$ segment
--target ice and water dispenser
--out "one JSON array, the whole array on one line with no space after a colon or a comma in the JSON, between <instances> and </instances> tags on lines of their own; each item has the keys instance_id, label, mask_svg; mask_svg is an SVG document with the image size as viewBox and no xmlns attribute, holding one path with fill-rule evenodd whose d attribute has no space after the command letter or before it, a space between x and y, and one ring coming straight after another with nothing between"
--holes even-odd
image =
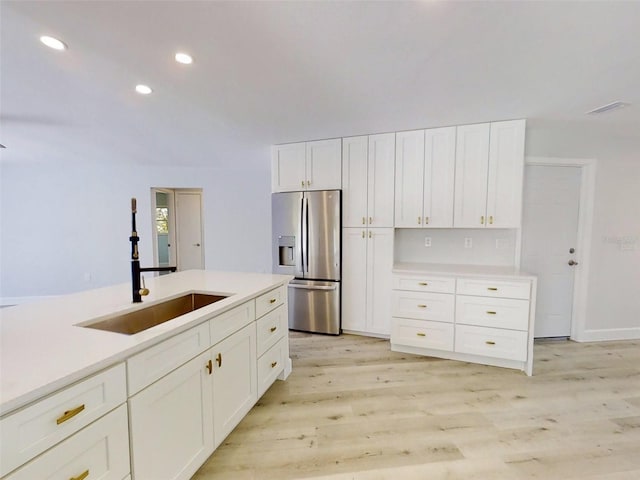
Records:
<instances>
[{"instance_id":1,"label":"ice and water dispenser","mask_svg":"<svg viewBox=\"0 0 640 480\"><path fill-rule=\"evenodd\" d=\"M278 239L279 263L280 266L295 266L295 236L279 236Z\"/></svg>"}]
</instances>

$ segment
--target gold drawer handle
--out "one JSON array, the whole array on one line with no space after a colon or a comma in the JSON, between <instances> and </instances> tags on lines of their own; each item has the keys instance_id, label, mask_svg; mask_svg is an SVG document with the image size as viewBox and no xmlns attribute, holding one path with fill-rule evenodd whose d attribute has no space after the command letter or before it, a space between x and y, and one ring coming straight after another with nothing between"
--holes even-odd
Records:
<instances>
[{"instance_id":1,"label":"gold drawer handle","mask_svg":"<svg viewBox=\"0 0 640 480\"><path fill-rule=\"evenodd\" d=\"M271 298L273 299L270 299L269 303L272 304L276 302L278 300L275 298Z\"/></svg>"},{"instance_id":2,"label":"gold drawer handle","mask_svg":"<svg viewBox=\"0 0 640 480\"><path fill-rule=\"evenodd\" d=\"M425 304L418 304L417 307L420 308L427 308L427 305Z\"/></svg>"},{"instance_id":3,"label":"gold drawer handle","mask_svg":"<svg viewBox=\"0 0 640 480\"><path fill-rule=\"evenodd\" d=\"M499 289L496 287L488 287L487 290L492 291L496 291Z\"/></svg>"},{"instance_id":4,"label":"gold drawer handle","mask_svg":"<svg viewBox=\"0 0 640 480\"><path fill-rule=\"evenodd\" d=\"M494 341L489 340L484 342L488 345L495 345L495 341Z\"/></svg>"},{"instance_id":5,"label":"gold drawer handle","mask_svg":"<svg viewBox=\"0 0 640 480\"><path fill-rule=\"evenodd\" d=\"M427 334L423 333L419 332L421 333L416 333L417 336L421 337L425 337L426 335Z\"/></svg>"},{"instance_id":6,"label":"gold drawer handle","mask_svg":"<svg viewBox=\"0 0 640 480\"><path fill-rule=\"evenodd\" d=\"M272 333L276 331L278 329L276 328L278 327L274 326L270 328L270 332Z\"/></svg>"},{"instance_id":7,"label":"gold drawer handle","mask_svg":"<svg viewBox=\"0 0 640 480\"><path fill-rule=\"evenodd\" d=\"M491 315L496 315L496 311L486 311L486 314Z\"/></svg>"},{"instance_id":8,"label":"gold drawer handle","mask_svg":"<svg viewBox=\"0 0 640 480\"><path fill-rule=\"evenodd\" d=\"M72 418L81 412L85 409L85 405L83 404L71 410L65 411L63 415L56 420L56 423L59 425Z\"/></svg>"},{"instance_id":9,"label":"gold drawer handle","mask_svg":"<svg viewBox=\"0 0 640 480\"><path fill-rule=\"evenodd\" d=\"M68 480L83 480L88 477L89 473L89 470L85 470L83 473L76 477L72 477Z\"/></svg>"},{"instance_id":10,"label":"gold drawer handle","mask_svg":"<svg viewBox=\"0 0 640 480\"><path fill-rule=\"evenodd\" d=\"M218 365L218 367L221 367L222 365L222 357L221 353L218 353L216 359L216 361Z\"/></svg>"},{"instance_id":11,"label":"gold drawer handle","mask_svg":"<svg viewBox=\"0 0 640 480\"><path fill-rule=\"evenodd\" d=\"M428 286L428 282L419 282L418 285L421 286Z\"/></svg>"},{"instance_id":12,"label":"gold drawer handle","mask_svg":"<svg viewBox=\"0 0 640 480\"><path fill-rule=\"evenodd\" d=\"M276 361L275 361L271 363L271 368L275 368L276 367L278 362Z\"/></svg>"}]
</instances>

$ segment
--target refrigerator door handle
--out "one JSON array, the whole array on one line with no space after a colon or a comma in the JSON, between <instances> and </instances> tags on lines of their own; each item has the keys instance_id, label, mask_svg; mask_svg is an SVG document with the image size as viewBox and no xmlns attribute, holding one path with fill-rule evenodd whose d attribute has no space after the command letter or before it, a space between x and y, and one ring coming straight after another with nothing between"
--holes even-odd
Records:
<instances>
[{"instance_id":1,"label":"refrigerator door handle","mask_svg":"<svg viewBox=\"0 0 640 480\"><path fill-rule=\"evenodd\" d=\"M337 285L329 286L315 286L300 284L294 284L290 283L288 286L291 288L309 290L314 290L333 291L337 289Z\"/></svg>"},{"instance_id":2,"label":"refrigerator door handle","mask_svg":"<svg viewBox=\"0 0 640 480\"><path fill-rule=\"evenodd\" d=\"M305 241L306 235L305 235L304 212L304 202L305 204L304 193L300 200L300 208L299 213L300 217L299 226L299 236L300 244L299 248L300 254L300 268L299 270L303 277L304 276L305 250Z\"/></svg>"},{"instance_id":3,"label":"refrigerator door handle","mask_svg":"<svg viewBox=\"0 0 640 480\"><path fill-rule=\"evenodd\" d=\"M302 215L303 219L302 224L303 236L302 240L303 258L303 272L308 273L309 271L309 232L308 203L308 199L305 195L303 198L303 213Z\"/></svg>"}]
</instances>

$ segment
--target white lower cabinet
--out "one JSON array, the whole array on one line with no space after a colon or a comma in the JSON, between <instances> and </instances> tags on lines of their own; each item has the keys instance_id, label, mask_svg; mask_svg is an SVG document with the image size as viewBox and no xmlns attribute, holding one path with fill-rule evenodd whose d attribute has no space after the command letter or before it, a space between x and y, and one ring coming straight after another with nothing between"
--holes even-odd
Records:
<instances>
[{"instance_id":1,"label":"white lower cabinet","mask_svg":"<svg viewBox=\"0 0 640 480\"><path fill-rule=\"evenodd\" d=\"M489 278L454 275L448 277L425 274L408 274L396 273L394 277L392 330L391 345L392 350L497 366L521 369L531 376L533 361L533 327L536 286L536 279L532 277L495 277Z\"/></svg>"},{"instance_id":2,"label":"white lower cabinet","mask_svg":"<svg viewBox=\"0 0 640 480\"><path fill-rule=\"evenodd\" d=\"M256 327L254 322L250 324L213 347L211 353L213 360L213 406L214 446L217 447L250 410L257 400Z\"/></svg>"},{"instance_id":3,"label":"white lower cabinet","mask_svg":"<svg viewBox=\"0 0 640 480\"><path fill-rule=\"evenodd\" d=\"M68 438L4 478L8 480L78 480L82 479L121 480L128 476L130 471L129 458L129 442L127 412L127 406L123 404L111 412Z\"/></svg>"},{"instance_id":4,"label":"white lower cabinet","mask_svg":"<svg viewBox=\"0 0 640 480\"><path fill-rule=\"evenodd\" d=\"M129 399L130 417L132 464L132 474L134 479L148 479L161 480L190 478L214 450L212 384L207 368L211 359L211 352L207 351L183 365Z\"/></svg>"}]
</instances>

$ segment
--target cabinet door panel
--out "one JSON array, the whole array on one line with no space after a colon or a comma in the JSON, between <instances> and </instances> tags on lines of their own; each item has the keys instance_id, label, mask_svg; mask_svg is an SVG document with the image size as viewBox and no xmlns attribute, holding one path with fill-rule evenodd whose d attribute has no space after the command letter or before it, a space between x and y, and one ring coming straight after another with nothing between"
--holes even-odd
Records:
<instances>
[{"instance_id":1,"label":"cabinet door panel","mask_svg":"<svg viewBox=\"0 0 640 480\"><path fill-rule=\"evenodd\" d=\"M214 363L213 380L213 416L215 444L216 448L250 410L257 400L256 325L252 323L213 347L211 351Z\"/></svg>"},{"instance_id":2,"label":"cabinet door panel","mask_svg":"<svg viewBox=\"0 0 640 480\"><path fill-rule=\"evenodd\" d=\"M366 296L367 272L367 245L366 230L362 228L344 228L343 232L342 283L342 328L346 330L366 332L366 317L367 313Z\"/></svg>"},{"instance_id":3,"label":"cabinet door panel","mask_svg":"<svg viewBox=\"0 0 640 480\"><path fill-rule=\"evenodd\" d=\"M306 190L320 190L341 189L342 182L341 181L342 170L341 159L341 139L333 139L311 142L307 142L306 147Z\"/></svg>"},{"instance_id":4,"label":"cabinet door panel","mask_svg":"<svg viewBox=\"0 0 640 480\"><path fill-rule=\"evenodd\" d=\"M394 227L394 206L395 134L389 133L369 136L368 175L368 216L367 220L370 227Z\"/></svg>"},{"instance_id":5,"label":"cabinet door panel","mask_svg":"<svg viewBox=\"0 0 640 480\"><path fill-rule=\"evenodd\" d=\"M393 248L394 228L382 228L378 229L370 229L367 238L367 262L368 266L367 273L367 312L368 322L367 331L377 334L389 335L391 326L391 300L390 293L392 289Z\"/></svg>"},{"instance_id":6,"label":"cabinet door panel","mask_svg":"<svg viewBox=\"0 0 640 480\"><path fill-rule=\"evenodd\" d=\"M296 191L304 189L306 176L306 147L305 143L294 143L296 144L278 145L272 147L272 163L271 167L272 177L272 192Z\"/></svg>"},{"instance_id":7,"label":"cabinet door panel","mask_svg":"<svg viewBox=\"0 0 640 480\"><path fill-rule=\"evenodd\" d=\"M456 127L451 127L425 130L424 188L423 225L429 227L453 227L454 186L456 137Z\"/></svg>"},{"instance_id":8,"label":"cabinet door panel","mask_svg":"<svg viewBox=\"0 0 640 480\"><path fill-rule=\"evenodd\" d=\"M457 127L455 178L454 226L465 228L483 228L486 220L486 210L489 142L490 123Z\"/></svg>"},{"instance_id":9,"label":"cabinet door panel","mask_svg":"<svg viewBox=\"0 0 640 480\"><path fill-rule=\"evenodd\" d=\"M360 137L343 138L342 182L343 208L342 214L344 227L364 227L366 222L367 212L367 170L368 148L368 136L358 136Z\"/></svg>"},{"instance_id":10,"label":"cabinet door panel","mask_svg":"<svg viewBox=\"0 0 640 480\"><path fill-rule=\"evenodd\" d=\"M395 180L395 227L422 227L424 174L424 130L404 132L397 132L396 137Z\"/></svg>"},{"instance_id":11,"label":"cabinet door panel","mask_svg":"<svg viewBox=\"0 0 640 480\"><path fill-rule=\"evenodd\" d=\"M206 366L211 357L208 350L129 399L132 464L133 477L140 479L189 479L213 451L213 431L211 378L207 371Z\"/></svg>"},{"instance_id":12,"label":"cabinet door panel","mask_svg":"<svg viewBox=\"0 0 640 480\"><path fill-rule=\"evenodd\" d=\"M488 180L487 209L488 222L486 227L499 228L519 228L521 223L524 157L525 121L520 119L515 121L491 123Z\"/></svg>"}]
</instances>

